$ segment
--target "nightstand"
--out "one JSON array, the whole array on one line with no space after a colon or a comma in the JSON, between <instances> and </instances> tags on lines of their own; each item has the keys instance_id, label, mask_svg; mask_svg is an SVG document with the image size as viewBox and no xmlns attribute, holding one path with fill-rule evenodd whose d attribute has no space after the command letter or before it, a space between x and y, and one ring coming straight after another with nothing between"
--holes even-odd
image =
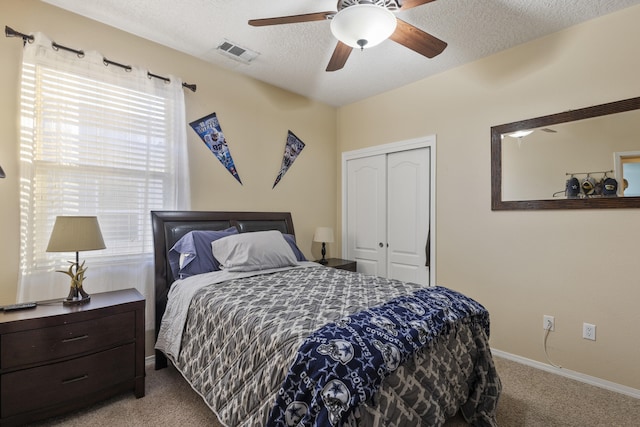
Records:
<instances>
[{"instance_id":1,"label":"nightstand","mask_svg":"<svg viewBox=\"0 0 640 427\"><path fill-rule=\"evenodd\" d=\"M91 294L91 302L84 305L64 306L60 300L40 302L36 308L0 313L0 426L20 425L75 410L128 390L134 391L136 397L143 397L145 376L144 366L145 300L136 289Z\"/></svg>"},{"instance_id":2,"label":"nightstand","mask_svg":"<svg viewBox=\"0 0 640 427\"><path fill-rule=\"evenodd\" d=\"M334 258L326 258L327 264L324 264L325 266L349 271L356 272L356 261ZM320 261L315 261L318 262Z\"/></svg>"}]
</instances>

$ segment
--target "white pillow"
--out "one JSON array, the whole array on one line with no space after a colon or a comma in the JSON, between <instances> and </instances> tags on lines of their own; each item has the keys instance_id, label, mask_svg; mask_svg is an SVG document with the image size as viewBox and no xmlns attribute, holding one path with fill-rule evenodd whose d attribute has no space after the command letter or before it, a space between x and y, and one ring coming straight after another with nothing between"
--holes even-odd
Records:
<instances>
[{"instance_id":1,"label":"white pillow","mask_svg":"<svg viewBox=\"0 0 640 427\"><path fill-rule=\"evenodd\" d=\"M297 265L297 260L293 251L280 231L275 230L243 233L229 236L213 241L211 245L213 254L220 264L222 269L229 271L253 271L284 267Z\"/></svg>"}]
</instances>

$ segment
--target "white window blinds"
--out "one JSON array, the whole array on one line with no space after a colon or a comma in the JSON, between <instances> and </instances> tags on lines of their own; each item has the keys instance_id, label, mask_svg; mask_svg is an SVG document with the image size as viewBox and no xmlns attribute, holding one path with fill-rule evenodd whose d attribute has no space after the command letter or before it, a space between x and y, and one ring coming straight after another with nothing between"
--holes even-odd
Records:
<instances>
[{"instance_id":1,"label":"white window blinds","mask_svg":"<svg viewBox=\"0 0 640 427\"><path fill-rule=\"evenodd\" d=\"M98 217L107 249L79 254L89 267L85 284L89 293L104 290L135 287L149 297L153 296L150 270L152 262L151 210L188 209L188 183L186 161L186 133L183 90L179 79L171 78L171 83L148 78L144 70L133 69L130 73L119 67L104 66L102 55L87 52L82 59L70 52L53 50L45 36L37 35L34 46L26 45L22 71L21 96L21 223L22 235L20 300L36 300L66 296L69 278L53 271L67 268L66 259L72 259L74 254L45 253L56 215L94 215Z\"/></svg>"}]
</instances>

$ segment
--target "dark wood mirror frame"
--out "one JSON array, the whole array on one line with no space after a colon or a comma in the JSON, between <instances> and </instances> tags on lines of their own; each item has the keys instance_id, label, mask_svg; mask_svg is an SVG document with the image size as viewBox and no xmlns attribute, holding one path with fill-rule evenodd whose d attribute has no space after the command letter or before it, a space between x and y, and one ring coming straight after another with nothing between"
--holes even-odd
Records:
<instances>
[{"instance_id":1,"label":"dark wood mirror frame","mask_svg":"<svg viewBox=\"0 0 640 427\"><path fill-rule=\"evenodd\" d=\"M491 127L491 204L492 210L523 210L546 209L589 209L600 208L604 209L615 208L640 208L640 197L601 197L574 199L540 200L502 201L502 135L524 129L535 129L568 122L640 109L640 97L628 99L540 117Z\"/></svg>"}]
</instances>

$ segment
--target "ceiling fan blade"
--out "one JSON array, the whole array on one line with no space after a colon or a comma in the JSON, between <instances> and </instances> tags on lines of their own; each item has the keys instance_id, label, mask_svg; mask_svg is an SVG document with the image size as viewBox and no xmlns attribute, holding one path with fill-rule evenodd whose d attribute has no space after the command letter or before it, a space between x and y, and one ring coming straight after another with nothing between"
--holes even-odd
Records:
<instances>
[{"instance_id":1,"label":"ceiling fan blade","mask_svg":"<svg viewBox=\"0 0 640 427\"><path fill-rule=\"evenodd\" d=\"M447 47L447 43L435 37L400 19L397 19L397 26L395 31L390 37L390 39L420 54L429 58L433 58L442 52Z\"/></svg>"},{"instance_id":2,"label":"ceiling fan blade","mask_svg":"<svg viewBox=\"0 0 640 427\"><path fill-rule=\"evenodd\" d=\"M306 22L326 20L337 13L334 11L328 11L326 12L322 12L305 14L270 18L260 19L253 19L248 21L249 25L256 26L266 26L273 25L297 23Z\"/></svg>"},{"instance_id":3,"label":"ceiling fan blade","mask_svg":"<svg viewBox=\"0 0 640 427\"><path fill-rule=\"evenodd\" d=\"M415 7L420 6L434 1L436 0L403 0L402 2L401 0L401 5L400 10L406 10Z\"/></svg>"},{"instance_id":4,"label":"ceiling fan blade","mask_svg":"<svg viewBox=\"0 0 640 427\"><path fill-rule=\"evenodd\" d=\"M353 48L349 46L340 41L338 41L337 45L326 69L328 72L332 71L336 71L343 68Z\"/></svg>"}]
</instances>

